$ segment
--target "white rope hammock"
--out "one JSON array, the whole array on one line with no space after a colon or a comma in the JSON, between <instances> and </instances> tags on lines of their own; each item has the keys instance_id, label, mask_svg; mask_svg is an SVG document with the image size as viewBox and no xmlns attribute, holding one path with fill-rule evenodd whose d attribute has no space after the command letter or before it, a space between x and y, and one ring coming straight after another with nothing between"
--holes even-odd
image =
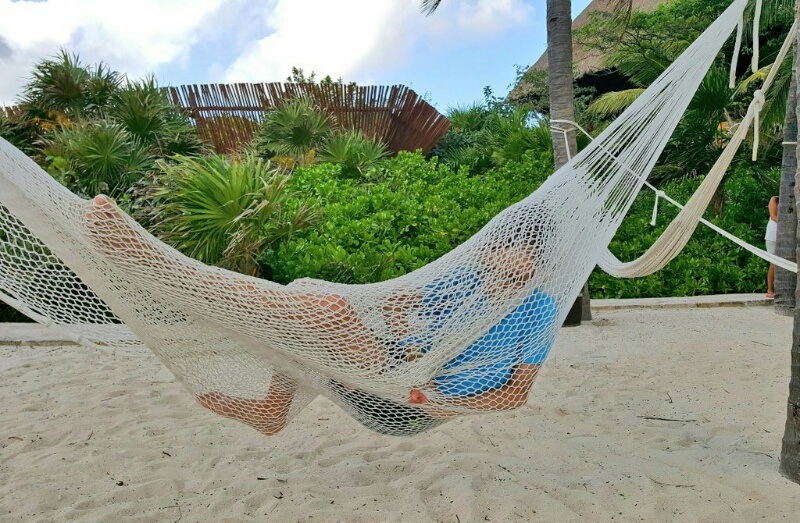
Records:
<instances>
[{"instance_id":1,"label":"white rope hammock","mask_svg":"<svg viewBox=\"0 0 800 523\"><path fill-rule=\"evenodd\" d=\"M686 205L682 206L651 185L647 184L659 196L682 209L678 215L645 254L635 260L623 263L606 248L601 254L598 264L603 270L614 276L627 278L647 276L660 270L679 254L691 238L698 223L703 223L730 240L756 255L780 267L793 272L797 273L797 264L762 250L747 243L702 218L704 213L738 150L748 133L750 125L754 126L753 160L756 160L760 130L759 115L765 99L764 94L772 86L780 65L785 59L792 46L798 27L798 21L795 21L761 89L757 90L745 116L718 159Z\"/></svg>"},{"instance_id":2,"label":"white rope hammock","mask_svg":"<svg viewBox=\"0 0 800 523\"><path fill-rule=\"evenodd\" d=\"M343 285L305 278L286 286L203 265L161 243L104 198L86 201L69 192L7 141L0 140L0 296L36 318L98 345L145 343L205 407L249 424L266 434L276 433L318 393L326 395L366 426L386 434L414 435L455 415L515 408L526 402L528 390L580 288L607 247L721 47L740 23L746 0L737 0L597 139L551 176L536 192L499 214L471 239L438 260L403 277L371 285Z\"/></svg>"}]
</instances>

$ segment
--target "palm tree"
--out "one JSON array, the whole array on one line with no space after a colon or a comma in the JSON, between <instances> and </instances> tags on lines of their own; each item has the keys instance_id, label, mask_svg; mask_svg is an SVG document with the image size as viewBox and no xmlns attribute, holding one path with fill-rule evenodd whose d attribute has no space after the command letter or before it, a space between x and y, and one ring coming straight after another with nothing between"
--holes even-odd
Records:
<instances>
[{"instance_id":1,"label":"palm tree","mask_svg":"<svg viewBox=\"0 0 800 523\"><path fill-rule=\"evenodd\" d=\"M800 310L794 309L794 323L791 356L791 373L785 430L783 437L781 454L780 469L784 475L795 482L800 483ZM798 77L800 70L795 68L794 75L795 98L797 94L797 90L800 85ZM798 35L795 45L795 60L800 52L800 35ZM800 16L800 0L795 1L795 16ZM796 170L795 181L800 181L800 170Z\"/></svg>"},{"instance_id":2,"label":"palm tree","mask_svg":"<svg viewBox=\"0 0 800 523\"><path fill-rule=\"evenodd\" d=\"M785 145L783 150L778 213L778 232L776 250L776 254L791 261L796 261L796 244L797 222L794 216L796 205L794 193L795 179L797 171L797 151L795 146L790 144L797 141L798 130L797 109L797 82L793 77L787 99L784 129L784 139ZM791 315L795 308L795 291L797 284L796 274L776 267L775 271L775 297L774 306L777 313L784 315ZM795 52L795 71L800 65L800 53Z\"/></svg>"},{"instance_id":3,"label":"palm tree","mask_svg":"<svg viewBox=\"0 0 800 523\"><path fill-rule=\"evenodd\" d=\"M30 117L38 120L45 129L51 129L66 121L84 117L94 116L108 104L111 97L121 86L122 76L101 63L94 66L85 66L77 55L72 55L62 49L57 56L37 63L27 84L21 102L28 112Z\"/></svg>"},{"instance_id":4,"label":"palm tree","mask_svg":"<svg viewBox=\"0 0 800 523\"><path fill-rule=\"evenodd\" d=\"M547 0L547 26L550 109L551 119L574 121L574 81L572 65L572 33L571 0ZM575 130L570 126L565 139L560 133L551 132L556 170L566 164L569 156L577 150ZM588 281L584 285L581 294L573 307L581 306L581 320L592 320ZM574 321L570 324L579 324L581 321Z\"/></svg>"},{"instance_id":5,"label":"palm tree","mask_svg":"<svg viewBox=\"0 0 800 523\"><path fill-rule=\"evenodd\" d=\"M379 166L389 155L385 144L365 137L363 133L357 130L333 131L326 142L320 146L319 160L325 162L340 165L342 175L349 178L363 179L368 171Z\"/></svg>"}]
</instances>

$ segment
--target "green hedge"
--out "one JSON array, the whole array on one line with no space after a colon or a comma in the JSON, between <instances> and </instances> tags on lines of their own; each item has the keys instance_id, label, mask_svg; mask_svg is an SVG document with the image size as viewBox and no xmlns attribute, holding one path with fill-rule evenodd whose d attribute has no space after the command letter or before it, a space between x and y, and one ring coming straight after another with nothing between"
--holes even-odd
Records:
<instances>
[{"instance_id":1,"label":"green hedge","mask_svg":"<svg viewBox=\"0 0 800 523\"><path fill-rule=\"evenodd\" d=\"M347 283L369 283L399 276L434 260L467 239L500 211L535 190L552 171L549 156L529 153L521 162L512 162L479 176L470 175L466 169L454 170L413 153L402 153L379 169L373 170L360 180L342 176L338 167L326 164L298 169L292 179L292 188L301 194L318 200L323 209L323 219L318 226L302 231L286 245L264 254L260 263L268 267L274 280L284 282L306 276ZM664 269L649 277L619 280L596 269L589 280L593 298L629 298L755 292L763 291L767 264L701 224L684 251ZM763 232L767 218L766 203L777 187L778 171L739 167L726 179L724 212L721 219L708 210L705 218L751 243L763 247ZM657 227L650 226L654 195L646 188L634 203L610 247L621 260L631 260L644 253L677 214L677 209L662 200ZM687 201L701 181L690 179L670 183L662 189L679 202Z\"/></svg>"},{"instance_id":2,"label":"green hedge","mask_svg":"<svg viewBox=\"0 0 800 523\"><path fill-rule=\"evenodd\" d=\"M632 298L763 292L768 264L701 224L683 251L662 270L648 277L629 279L617 279L596 268L590 279L590 291L593 298ZM712 211L706 211L704 218L754 245L764 248L763 233L768 219L767 202L777 189L779 174L777 169L763 171L755 167L750 168L740 167L735 169L725 184L725 203L722 217L716 217ZM621 261L629 261L644 253L677 214L678 209L662 200L659 205L659 213L657 227L650 226L654 197L652 191L645 189L638 197L611 244L610 249ZM693 179L668 184L661 188L676 201L686 202L701 181Z\"/></svg>"},{"instance_id":3,"label":"green hedge","mask_svg":"<svg viewBox=\"0 0 800 523\"><path fill-rule=\"evenodd\" d=\"M338 166L326 164L296 169L290 187L301 194L319 201L324 213L319 226L302 231L285 246L265 254L261 261L272 270L272 279L283 282L306 276L347 283L368 283L399 276L424 265L448 252L471 236L503 209L525 197L543 182L553 169L547 155L528 155L519 163L513 163L479 176L472 176L464 167L456 171L437 164L436 159L427 160L418 153L400 153L397 157L387 161L382 168L370 171L361 179L342 176Z\"/></svg>"}]
</instances>

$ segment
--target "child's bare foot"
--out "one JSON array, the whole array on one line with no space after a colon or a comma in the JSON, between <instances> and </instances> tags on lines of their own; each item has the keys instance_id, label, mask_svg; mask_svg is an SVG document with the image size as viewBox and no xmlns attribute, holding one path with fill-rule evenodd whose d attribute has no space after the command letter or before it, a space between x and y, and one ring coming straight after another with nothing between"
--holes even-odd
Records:
<instances>
[{"instance_id":1,"label":"child's bare foot","mask_svg":"<svg viewBox=\"0 0 800 523\"><path fill-rule=\"evenodd\" d=\"M124 214L110 197L103 195L98 195L87 204L86 218L90 240L95 247L107 254L122 254L143 256L155 250L146 240L138 229L136 224Z\"/></svg>"},{"instance_id":2,"label":"child's bare foot","mask_svg":"<svg viewBox=\"0 0 800 523\"><path fill-rule=\"evenodd\" d=\"M196 396L200 405L221 416L236 420L246 424L266 435L273 435L281 431L288 422L288 414L293 398L293 394L285 392L278 392L272 391L265 398L258 400L239 398L216 392L205 393Z\"/></svg>"}]
</instances>

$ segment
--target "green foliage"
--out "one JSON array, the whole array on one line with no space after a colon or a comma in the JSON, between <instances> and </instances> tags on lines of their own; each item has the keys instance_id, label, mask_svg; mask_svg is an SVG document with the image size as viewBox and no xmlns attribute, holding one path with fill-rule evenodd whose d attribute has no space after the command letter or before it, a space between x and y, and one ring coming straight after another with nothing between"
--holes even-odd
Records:
<instances>
[{"instance_id":1,"label":"green foliage","mask_svg":"<svg viewBox=\"0 0 800 523\"><path fill-rule=\"evenodd\" d=\"M85 117L99 114L102 108L106 107L112 94L120 87L122 76L101 63L94 66L84 66L77 55L72 55L62 49L56 57L40 61L35 65L30 78L23 91L22 104L29 113L30 117L42 121L45 126L63 123L66 120Z\"/></svg>"},{"instance_id":2,"label":"green foliage","mask_svg":"<svg viewBox=\"0 0 800 523\"><path fill-rule=\"evenodd\" d=\"M38 132L34 123L22 115L20 111L6 110L0 107L0 136L8 141L13 145L31 156L35 154L35 149L32 145L37 138Z\"/></svg>"},{"instance_id":3,"label":"green foliage","mask_svg":"<svg viewBox=\"0 0 800 523\"><path fill-rule=\"evenodd\" d=\"M518 162L522 160L524 155L527 151L533 150L540 154L547 155L552 152L552 139L549 126L543 125L541 121L535 121L533 125L529 124L531 117L530 112L521 108L514 108L511 112L505 115L494 113L490 128L492 132L489 144L493 148L492 159L496 165L501 165L509 161Z\"/></svg>"},{"instance_id":4,"label":"green foliage","mask_svg":"<svg viewBox=\"0 0 800 523\"><path fill-rule=\"evenodd\" d=\"M683 251L661 271L645 278L617 279L596 268L590 279L590 288L593 298L627 298L700 295L711 294L763 292L768 264L701 224ZM777 189L778 169L756 173L741 166L735 170L726 182L727 199L723 216L718 218L713 212L707 212L705 218L726 230L752 244L763 247L763 235L768 215L765 205ZM651 191L646 190L638 197L611 244L610 249L623 261L632 260L643 254L653 243L677 214L676 208L662 201L659 206L658 224L655 228L650 225L654 196ZM686 202L700 183L699 178L669 182L661 188L677 201Z\"/></svg>"},{"instance_id":5,"label":"green foliage","mask_svg":"<svg viewBox=\"0 0 800 523\"><path fill-rule=\"evenodd\" d=\"M29 318L15 309L0 301L0 323L31 323L34 321Z\"/></svg>"},{"instance_id":6,"label":"green foliage","mask_svg":"<svg viewBox=\"0 0 800 523\"><path fill-rule=\"evenodd\" d=\"M291 69L291 74L286 79L287 82L292 83L317 83L317 77L316 72L312 71L308 74L301 68L294 66ZM318 82L321 85L328 85L335 84L344 85L343 77L340 77L335 80L329 75L327 75ZM348 82L347 85L352 86L356 86L356 82Z\"/></svg>"},{"instance_id":7,"label":"green foliage","mask_svg":"<svg viewBox=\"0 0 800 523\"><path fill-rule=\"evenodd\" d=\"M457 131L479 131L488 127L495 113L488 105L473 103L472 105L462 106L457 106L448 111L447 116L451 124L451 128Z\"/></svg>"},{"instance_id":8,"label":"green foliage","mask_svg":"<svg viewBox=\"0 0 800 523\"><path fill-rule=\"evenodd\" d=\"M327 141L331 132L333 123L330 116L312 103L309 99L301 97L289 100L267 114L264 119L263 125L256 134L254 140L254 147L257 154L265 158L281 157L290 159L300 165L307 165L313 156L308 153L316 150Z\"/></svg>"},{"instance_id":9,"label":"green foliage","mask_svg":"<svg viewBox=\"0 0 800 523\"><path fill-rule=\"evenodd\" d=\"M55 131L44 150L49 172L71 189L82 196L89 197L101 193L117 198L125 194L133 183L154 167L154 158L143 144L134 137L119 123L105 119L84 121L69 127L63 127Z\"/></svg>"},{"instance_id":10,"label":"green foliage","mask_svg":"<svg viewBox=\"0 0 800 523\"><path fill-rule=\"evenodd\" d=\"M347 131L334 132L327 140L325 144L321 147L318 159L323 162L332 163L341 167L341 174L346 177L363 178L368 170L379 166L389 156L385 145L377 141L366 138L360 131L351 130Z\"/></svg>"},{"instance_id":11,"label":"green foliage","mask_svg":"<svg viewBox=\"0 0 800 523\"><path fill-rule=\"evenodd\" d=\"M201 158L177 157L174 163L160 162L164 175L163 186L157 194L164 238L184 253L203 262L221 266L251 275L259 274L258 256L261 252L291 239L296 232L312 223L316 216L316 211L287 190L288 178L268 162L252 156L230 161L220 154Z\"/></svg>"},{"instance_id":12,"label":"green foliage","mask_svg":"<svg viewBox=\"0 0 800 523\"><path fill-rule=\"evenodd\" d=\"M290 183L291 190L317 198L323 207L323 219L318 226L301 231L287 244L265 254L264 263L273 267L276 281L287 282L299 277L310 276L339 282L362 283L379 281L398 276L420 267L439 257L467 239L501 210L529 194L553 171L550 158L527 154L521 163L509 163L482 176L472 176L464 169L454 170L414 153L400 152L396 158L389 159L382 168L371 171L364 183L342 175L340 167L328 164L296 169Z\"/></svg>"},{"instance_id":13,"label":"green foliage","mask_svg":"<svg viewBox=\"0 0 800 523\"><path fill-rule=\"evenodd\" d=\"M527 151L533 151L537 154L552 154L552 141L549 129L541 120L534 119L530 111L520 107L515 107L493 97L487 89L485 103L451 109L448 114L452 127L435 146L430 155L438 157L440 162L454 169L465 167L473 174L477 174L510 161L520 162Z\"/></svg>"},{"instance_id":14,"label":"green foliage","mask_svg":"<svg viewBox=\"0 0 800 523\"><path fill-rule=\"evenodd\" d=\"M641 88L635 88L619 91L606 93L597 98L589 107L588 111L602 117L615 116L622 112L636 100L645 90Z\"/></svg>"},{"instance_id":15,"label":"green foliage","mask_svg":"<svg viewBox=\"0 0 800 523\"><path fill-rule=\"evenodd\" d=\"M654 81L731 2L727 0L671 0L652 12L635 12L628 21L601 12L594 14L590 22L576 33L576 39L588 47L597 49L606 56L606 66L618 70L636 86L644 88ZM654 180L665 180L704 174L714 162L729 138L723 129L744 116L753 92L767 75L762 71L744 79L736 90L729 89L728 66L733 44L731 40L724 50L717 64L706 77L664 152L654 173ZM781 68L781 73L770 91L762 117L762 156L769 162L779 161L782 137L778 129L782 125L791 67L787 61ZM762 61L774 60L792 21L791 1L777 0L764 3L760 37ZM593 103L589 112L604 117L617 114L636 98L638 90L605 94ZM744 64L748 61L742 56L739 63ZM746 42L744 52L748 52Z\"/></svg>"},{"instance_id":16,"label":"green foliage","mask_svg":"<svg viewBox=\"0 0 800 523\"><path fill-rule=\"evenodd\" d=\"M484 172L492 167L492 150L488 145L491 139L491 133L488 129L474 130L464 130L452 127L438 142L429 154L433 157L437 157L442 164L456 170L460 167L466 168L469 172L478 173Z\"/></svg>"},{"instance_id":17,"label":"green foliage","mask_svg":"<svg viewBox=\"0 0 800 523\"><path fill-rule=\"evenodd\" d=\"M533 69L526 66L517 66L516 73L516 79L513 85L520 85L525 87L518 90L520 94L515 91L509 94L510 102L516 105L528 108L533 112L544 115L549 114L550 101L549 98L549 75L547 71L542 69Z\"/></svg>"},{"instance_id":18,"label":"green foliage","mask_svg":"<svg viewBox=\"0 0 800 523\"><path fill-rule=\"evenodd\" d=\"M673 0L658 7L654 12L635 11L628 19L599 11L594 13L587 24L575 32L575 39L590 48L596 49L606 57L606 66L616 68L639 86L648 85L719 16L722 11L730 5L730 0Z\"/></svg>"},{"instance_id":19,"label":"green foliage","mask_svg":"<svg viewBox=\"0 0 800 523\"><path fill-rule=\"evenodd\" d=\"M0 134L11 139L70 189L84 196L93 196L101 191L117 199L126 199L133 184L152 170L157 159L163 159L173 154L200 154L205 150L196 130L179 108L171 105L153 77L138 81L122 81L126 77L102 64L84 65L77 56L62 50L58 56L37 62L22 97L22 102L12 115L4 114L0 119Z\"/></svg>"},{"instance_id":20,"label":"green foliage","mask_svg":"<svg viewBox=\"0 0 800 523\"><path fill-rule=\"evenodd\" d=\"M727 109L735 107L734 90L730 89L728 73L720 68L713 68L703 80L667 146L660 162L654 173L654 180L669 179L674 177L676 172L684 176L705 175L717 160L730 137L720 124L728 118Z\"/></svg>"},{"instance_id":21,"label":"green foliage","mask_svg":"<svg viewBox=\"0 0 800 523\"><path fill-rule=\"evenodd\" d=\"M154 77L149 77L139 81L130 82L124 87L116 91L111 98L106 110L109 117L123 125L125 129L141 143L147 145L155 156L162 158L177 154L185 156L202 153L203 145L195 129L177 107L169 102L164 91L159 88Z\"/></svg>"}]
</instances>

